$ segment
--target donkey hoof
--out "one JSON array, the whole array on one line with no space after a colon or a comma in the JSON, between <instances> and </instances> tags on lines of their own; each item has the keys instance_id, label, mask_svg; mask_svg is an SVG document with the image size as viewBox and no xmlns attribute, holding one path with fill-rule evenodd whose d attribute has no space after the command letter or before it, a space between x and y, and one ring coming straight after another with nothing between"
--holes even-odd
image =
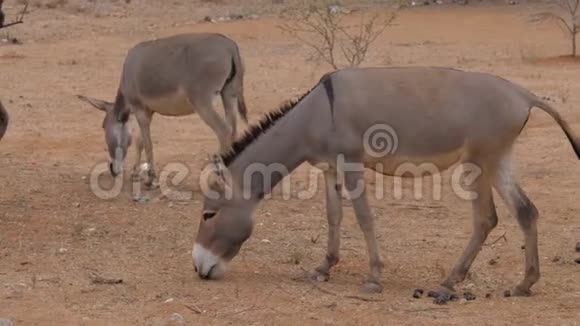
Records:
<instances>
[{"instance_id":1,"label":"donkey hoof","mask_svg":"<svg viewBox=\"0 0 580 326\"><path fill-rule=\"evenodd\" d=\"M522 287L518 286L516 286L512 292L511 290L511 296L528 297L532 294L530 289L526 289Z\"/></svg>"},{"instance_id":2,"label":"donkey hoof","mask_svg":"<svg viewBox=\"0 0 580 326\"><path fill-rule=\"evenodd\" d=\"M155 180L146 180L144 184L146 188L150 190L154 190L159 188L159 183Z\"/></svg>"},{"instance_id":3,"label":"donkey hoof","mask_svg":"<svg viewBox=\"0 0 580 326\"><path fill-rule=\"evenodd\" d=\"M361 291L365 293L374 294L382 293L383 289L383 286L379 283L375 281L366 281L362 284L361 289Z\"/></svg>"},{"instance_id":4,"label":"donkey hoof","mask_svg":"<svg viewBox=\"0 0 580 326\"><path fill-rule=\"evenodd\" d=\"M454 289L444 286L440 286L434 291L429 291L428 293L428 297L434 297L432 298L442 297L453 298L457 297L457 296Z\"/></svg>"},{"instance_id":5,"label":"donkey hoof","mask_svg":"<svg viewBox=\"0 0 580 326\"><path fill-rule=\"evenodd\" d=\"M312 281L319 282L327 282L329 279L329 273L323 273L315 269L307 273L307 278Z\"/></svg>"},{"instance_id":6,"label":"donkey hoof","mask_svg":"<svg viewBox=\"0 0 580 326\"><path fill-rule=\"evenodd\" d=\"M139 173L135 173L131 174L130 178L131 182L136 183L140 182L142 179Z\"/></svg>"}]
</instances>

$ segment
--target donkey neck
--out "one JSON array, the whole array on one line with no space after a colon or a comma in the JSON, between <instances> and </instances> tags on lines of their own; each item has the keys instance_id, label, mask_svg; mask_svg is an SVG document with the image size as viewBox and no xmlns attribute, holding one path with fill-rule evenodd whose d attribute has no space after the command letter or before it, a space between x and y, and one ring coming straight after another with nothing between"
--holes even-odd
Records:
<instances>
[{"instance_id":1,"label":"donkey neck","mask_svg":"<svg viewBox=\"0 0 580 326\"><path fill-rule=\"evenodd\" d=\"M229 169L233 180L239 187L246 199L257 201L261 200L265 194L269 194L277 184L306 160L309 154L307 140L309 122L305 114L310 108L303 102L298 104L293 109L289 111L271 127L258 137L230 164Z\"/></svg>"}]
</instances>

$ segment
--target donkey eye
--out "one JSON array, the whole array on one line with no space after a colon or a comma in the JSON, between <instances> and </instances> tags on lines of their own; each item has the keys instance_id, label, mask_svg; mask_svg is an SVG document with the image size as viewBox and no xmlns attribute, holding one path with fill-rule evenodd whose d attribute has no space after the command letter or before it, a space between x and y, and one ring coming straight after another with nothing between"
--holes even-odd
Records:
<instances>
[{"instance_id":1,"label":"donkey eye","mask_svg":"<svg viewBox=\"0 0 580 326\"><path fill-rule=\"evenodd\" d=\"M210 219L215 216L217 212L204 212L203 215L203 219L206 220Z\"/></svg>"}]
</instances>

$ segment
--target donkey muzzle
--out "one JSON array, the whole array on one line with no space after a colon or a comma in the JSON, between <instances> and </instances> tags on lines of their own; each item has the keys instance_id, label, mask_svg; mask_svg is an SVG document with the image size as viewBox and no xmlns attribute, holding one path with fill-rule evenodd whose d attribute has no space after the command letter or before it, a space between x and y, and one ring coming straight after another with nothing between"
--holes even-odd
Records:
<instances>
[{"instance_id":1,"label":"donkey muzzle","mask_svg":"<svg viewBox=\"0 0 580 326\"><path fill-rule=\"evenodd\" d=\"M221 258L215 255L205 248L199 244L195 244L193 250L192 254L194 270L198 275L201 279L206 280L214 279L214 280L223 278L225 271L225 267L224 263Z\"/></svg>"},{"instance_id":2,"label":"donkey muzzle","mask_svg":"<svg viewBox=\"0 0 580 326\"><path fill-rule=\"evenodd\" d=\"M109 170L110 172L113 177L116 177L121 174L122 170L122 163L121 163L117 161L113 161L109 163Z\"/></svg>"}]
</instances>

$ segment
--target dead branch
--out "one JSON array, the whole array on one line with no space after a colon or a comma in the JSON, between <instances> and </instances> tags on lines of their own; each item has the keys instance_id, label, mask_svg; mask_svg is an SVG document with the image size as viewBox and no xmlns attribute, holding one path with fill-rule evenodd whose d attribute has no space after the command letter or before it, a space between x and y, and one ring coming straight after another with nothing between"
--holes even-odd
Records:
<instances>
[{"instance_id":1,"label":"dead branch","mask_svg":"<svg viewBox=\"0 0 580 326\"><path fill-rule=\"evenodd\" d=\"M236 311L228 312L229 313L218 314L217 313L216 318L230 317L236 315L246 312L255 310L259 310L261 308L256 307L255 304L247 308Z\"/></svg>"},{"instance_id":2,"label":"dead branch","mask_svg":"<svg viewBox=\"0 0 580 326\"><path fill-rule=\"evenodd\" d=\"M337 297L340 297L350 299L358 300L366 302L382 302L385 300L383 299L376 299L370 298L354 295L345 295L343 296L328 290L324 289L317 284L313 283L313 289L315 289L323 293Z\"/></svg>"},{"instance_id":3,"label":"dead branch","mask_svg":"<svg viewBox=\"0 0 580 326\"><path fill-rule=\"evenodd\" d=\"M502 235L492 242L487 244L483 244L486 246L492 245L497 243L498 242L502 239L504 239L507 244L508 241L506 237L506 233L508 232L504 232Z\"/></svg>"},{"instance_id":4,"label":"dead branch","mask_svg":"<svg viewBox=\"0 0 580 326\"><path fill-rule=\"evenodd\" d=\"M202 314L203 312L202 310L195 305L189 305L183 304L184 306L185 307L193 312L197 314Z\"/></svg>"},{"instance_id":5,"label":"dead branch","mask_svg":"<svg viewBox=\"0 0 580 326\"><path fill-rule=\"evenodd\" d=\"M416 309L403 310L401 311L409 313L422 312L430 311L441 310L448 310L448 308L444 307L433 307L432 308Z\"/></svg>"},{"instance_id":6,"label":"dead branch","mask_svg":"<svg viewBox=\"0 0 580 326\"><path fill-rule=\"evenodd\" d=\"M7 28L11 26L23 23L24 16L27 11L28 7L28 2L25 3L24 7L19 16L17 20L7 24L4 24L4 14L2 11L2 5L3 1L0 1L0 29L5 28Z\"/></svg>"},{"instance_id":7,"label":"dead branch","mask_svg":"<svg viewBox=\"0 0 580 326\"><path fill-rule=\"evenodd\" d=\"M98 275L94 273L91 273L90 277L91 281L93 284L102 285L111 285L124 283L122 279L114 278L105 278Z\"/></svg>"},{"instance_id":8,"label":"dead branch","mask_svg":"<svg viewBox=\"0 0 580 326\"><path fill-rule=\"evenodd\" d=\"M577 50L576 36L580 31L580 0L552 0L548 2L554 7L550 10L533 14L529 17L528 21L532 23L541 23L554 22L564 30L571 42L571 52L572 56L576 56Z\"/></svg>"}]
</instances>

